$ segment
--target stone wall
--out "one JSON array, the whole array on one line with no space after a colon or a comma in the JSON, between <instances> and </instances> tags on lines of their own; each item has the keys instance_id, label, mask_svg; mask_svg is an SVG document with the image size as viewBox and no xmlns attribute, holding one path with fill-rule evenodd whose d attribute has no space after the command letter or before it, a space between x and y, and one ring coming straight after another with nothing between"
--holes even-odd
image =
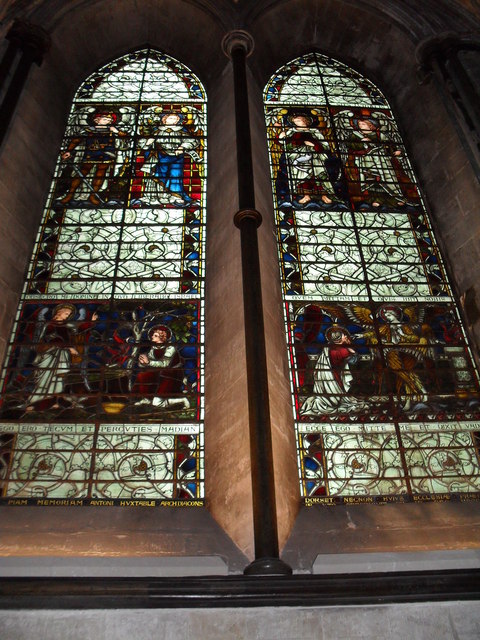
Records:
<instances>
[{"instance_id":1,"label":"stone wall","mask_svg":"<svg viewBox=\"0 0 480 640\"><path fill-rule=\"evenodd\" d=\"M480 343L480 317L475 317L473 300L480 300L480 220L476 212L480 189L442 98L433 83L418 84L416 50L422 39L444 29L474 30L478 25L452 3L409 3L410 12L396 2L330 0L246 3L235 10L232 3L115 0L108 1L12 3L8 16L35 18L51 31L52 48L40 69L34 66L0 156L0 278L3 294L0 304L0 348L6 345L18 298L74 91L83 78L104 62L146 43L161 48L190 67L204 81L209 99L209 207L206 354L206 464L207 508L227 535L234 570L238 570L238 550L253 558L251 494L241 292L239 234L232 220L237 207L235 141L231 65L220 50L224 32L240 25L251 31L257 46L248 61L250 101L258 208L265 219L259 233L272 419L277 506L281 545L289 539L299 506L291 409L270 187L261 96L262 88L275 69L296 56L315 48L350 64L376 82L392 103L419 176L458 296L468 291L472 312L466 314L472 337ZM117 512L112 519L115 535L109 539L110 514L33 508L4 511L0 526L1 554L33 554L38 543L33 535L39 522L47 555L117 554L117 540L123 540L122 553L171 554L210 553L219 539L213 521L207 526L205 516ZM470 525L476 533L479 510L477 503L457 506L446 503L414 510L408 505L307 510L297 522L286 551L295 569L307 570L316 554L332 548L347 550L367 539L370 550L385 549L386 540L392 548L407 550L419 546L413 530L421 530L421 548L478 546L478 537L462 535ZM429 23L424 12L426 5L436 12Z\"/></svg>"},{"instance_id":2,"label":"stone wall","mask_svg":"<svg viewBox=\"0 0 480 640\"><path fill-rule=\"evenodd\" d=\"M124 610L46 611L16 611L0 612L0 635L5 640L74 640L87 638L125 640L131 639L146 640L157 637L168 640L327 640L347 638L351 640L434 640L477 640L480 635L480 613L476 602L428 602L420 604L403 604L316 608L291 607L227 609Z\"/></svg>"}]
</instances>

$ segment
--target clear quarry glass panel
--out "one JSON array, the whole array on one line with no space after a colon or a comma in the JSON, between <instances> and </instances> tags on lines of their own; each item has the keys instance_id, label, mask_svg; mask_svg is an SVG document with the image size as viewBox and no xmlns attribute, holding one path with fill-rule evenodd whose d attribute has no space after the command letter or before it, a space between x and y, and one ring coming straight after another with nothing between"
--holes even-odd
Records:
<instances>
[{"instance_id":1,"label":"clear quarry glass panel","mask_svg":"<svg viewBox=\"0 0 480 640\"><path fill-rule=\"evenodd\" d=\"M93 74L78 89L72 108L3 368L0 407L0 500L7 504L202 505L203 493L203 326L206 153L206 97L198 79L184 65L157 51L142 49L114 61Z\"/></svg>"},{"instance_id":2,"label":"clear quarry glass panel","mask_svg":"<svg viewBox=\"0 0 480 640\"><path fill-rule=\"evenodd\" d=\"M341 63L314 52L298 58L275 73L265 89L265 108L290 365L301 491L307 505L328 503L460 499L480 496L479 432L480 404L478 376L452 292L421 196L396 124L386 99L373 84Z\"/></svg>"}]
</instances>

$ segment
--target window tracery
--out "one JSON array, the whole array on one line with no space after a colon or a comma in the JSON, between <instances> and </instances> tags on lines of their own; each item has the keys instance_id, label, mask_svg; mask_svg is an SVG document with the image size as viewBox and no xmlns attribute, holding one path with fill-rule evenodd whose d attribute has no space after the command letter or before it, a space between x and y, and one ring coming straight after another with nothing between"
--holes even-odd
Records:
<instances>
[{"instance_id":1,"label":"window tracery","mask_svg":"<svg viewBox=\"0 0 480 640\"><path fill-rule=\"evenodd\" d=\"M203 492L203 316L206 160L206 96L198 78L179 62L154 49L142 49L121 57L99 69L83 82L75 96L3 369L0 415L2 501L15 504L88 503L202 504Z\"/></svg>"},{"instance_id":2,"label":"window tracery","mask_svg":"<svg viewBox=\"0 0 480 640\"><path fill-rule=\"evenodd\" d=\"M478 376L448 279L406 151L388 102L375 85L340 62L313 52L291 62L275 73L265 88L265 104L289 354L301 490L308 503L403 501L478 496L480 481L478 421L480 405Z\"/></svg>"}]
</instances>

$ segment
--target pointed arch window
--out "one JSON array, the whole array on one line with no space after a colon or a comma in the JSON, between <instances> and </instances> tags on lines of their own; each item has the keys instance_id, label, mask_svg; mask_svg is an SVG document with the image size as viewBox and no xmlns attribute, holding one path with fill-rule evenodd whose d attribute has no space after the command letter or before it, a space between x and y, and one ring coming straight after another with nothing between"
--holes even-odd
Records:
<instances>
[{"instance_id":1,"label":"pointed arch window","mask_svg":"<svg viewBox=\"0 0 480 640\"><path fill-rule=\"evenodd\" d=\"M301 490L307 504L347 502L402 501L478 497L480 490L478 419L480 414L478 377L452 291L408 157L388 101L374 84L344 64L316 52L296 59L276 72L266 87L264 96L284 301Z\"/></svg>"},{"instance_id":2,"label":"pointed arch window","mask_svg":"<svg viewBox=\"0 0 480 640\"><path fill-rule=\"evenodd\" d=\"M141 49L113 61L89 76L76 92L11 338L3 372L0 414L2 501L14 504L200 504L203 493L203 320L206 153L206 97L203 87L193 73L173 58L153 49Z\"/></svg>"}]
</instances>

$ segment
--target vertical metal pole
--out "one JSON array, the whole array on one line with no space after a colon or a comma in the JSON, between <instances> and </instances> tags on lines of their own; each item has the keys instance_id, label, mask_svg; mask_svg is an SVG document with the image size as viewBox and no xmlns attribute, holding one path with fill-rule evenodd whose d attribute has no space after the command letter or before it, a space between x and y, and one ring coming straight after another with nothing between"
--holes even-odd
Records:
<instances>
[{"instance_id":1,"label":"vertical metal pole","mask_svg":"<svg viewBox=\"0 0 480 640\"><path fill-rule=\"evenodd\" d=\"M9 83L0 106L0 145L2 144L26 82L31 67L33 63L40 65L44 54L50 46L50 39L48 35L42 28L27 22L15 22L7 36L10 43L0 66L0 71L4 73L4 81L9 72L17 50L21 50L22 54L17 66Z\"/></svg>"},{"instance_id":2,"label":"vertical metal pole","mask_svg":"<svg viewBox=\"0 0 480 640\"><path fill-rule=\"evenodd\" d=\"M264 327L257 229L262 220L260 213L255 210L254 182L248 102L248 90L246 72L246 58L253 48L253 40L242 30L228 33L223 42L223 48L233 63L236 133L239 210L234 217L234 223L240 229L246 351L252 486L255 554L255 560L243 571L247 575L291 575L291 568L279 558L270 415Z\"/></svg>"}]
</instances>

